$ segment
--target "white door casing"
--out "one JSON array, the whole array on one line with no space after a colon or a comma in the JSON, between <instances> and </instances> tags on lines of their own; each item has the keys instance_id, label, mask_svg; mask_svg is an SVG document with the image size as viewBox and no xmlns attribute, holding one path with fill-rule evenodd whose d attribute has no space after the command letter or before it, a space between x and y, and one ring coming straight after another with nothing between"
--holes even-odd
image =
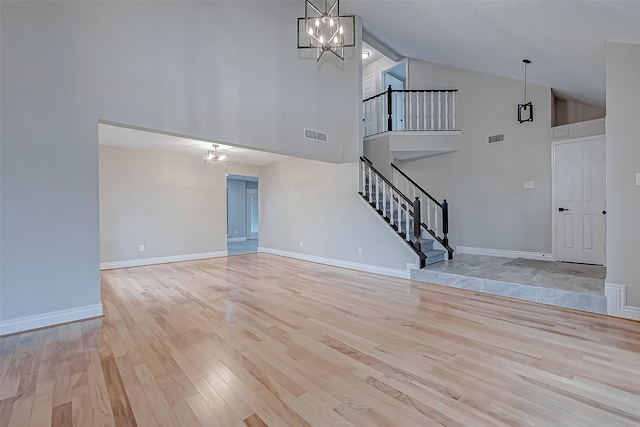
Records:
<instances>
[{"instance_id":1,"label":"white door casing","mask_svg":"<svg viewBox=\"0 0 640 427\"><path fill-rule=\"evenodd\" d=\"M603 265L605 264L605 177L604 136L593 137L553 142L554 175L553 180L554 189L553 214L555 218L555 243L557 260Z\"/></svg>"}]
</instances>

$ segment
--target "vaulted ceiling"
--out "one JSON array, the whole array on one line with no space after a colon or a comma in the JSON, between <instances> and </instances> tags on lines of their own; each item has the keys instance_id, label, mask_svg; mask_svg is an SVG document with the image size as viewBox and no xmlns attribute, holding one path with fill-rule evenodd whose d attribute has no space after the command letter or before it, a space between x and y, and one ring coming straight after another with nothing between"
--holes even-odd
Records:
<instances>
[{"instance_id":1,"label":"vaulted ceiling","mask_svg":"<svg viewBox=\"0 0 640 427\"><path fill-rule=\"evenodd\" d=\"M531 59L532 63L528 69L528 81L552 87L560 96L577 99L588 104L605 106L605 43L611 41L640 44L640 1L590 0L558 1L551 0L541 1L510 0L506 1L463 1L447 0L407 1L397 0L375 1L341 0L341 11L362 16L364 30L402 56L518 79L523 79L523 58Z\"/></svg>"}]
</instances>

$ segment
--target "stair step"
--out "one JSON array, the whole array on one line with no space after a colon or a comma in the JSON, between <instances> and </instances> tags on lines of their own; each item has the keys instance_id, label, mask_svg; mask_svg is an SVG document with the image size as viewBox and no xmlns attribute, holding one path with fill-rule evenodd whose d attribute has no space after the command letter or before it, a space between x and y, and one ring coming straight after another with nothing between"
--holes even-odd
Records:
<instances>
[{"instance_id":1,"label":"stair step","mask_svg":"<svg viewBox=\"0 0 640 427\"><path fill-rule=\"evenodd\" d=\"M426 251L433 250L434 239L427 238L423 238L419 241L421 242L421 247L422 251L426 253Z\"/></svg>"},{"instance_id":2,"label":"stair step","mask_svg":"<svg viewBox=\"0 0 640 427\"><path fill-rule=\"evenodd\" d=\"M431 265L440 262L444 261L446 258L446 251L433 249L431 250L423 251L427 257L426 261L426 265Z\"/></svg>"}]
</instances>

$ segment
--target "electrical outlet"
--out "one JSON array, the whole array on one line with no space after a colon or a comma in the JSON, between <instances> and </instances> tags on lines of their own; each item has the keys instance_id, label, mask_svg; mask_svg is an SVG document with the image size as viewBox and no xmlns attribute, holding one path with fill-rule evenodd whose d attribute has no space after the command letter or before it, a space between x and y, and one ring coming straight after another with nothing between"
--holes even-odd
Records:
<instances>
[{"instance_id":1,"label":"electrical outlet","mask_svg":"<svg viewBox=\"0 0 640 427\"><path fill-rule=\"evenodd\" d=\"M535 181L525 181L523 185L523 188L526 189L531 189L535 188Z\"/></svg>"},{"instance_id":2,"label":"electrical outlet","mask_svg":"<svg viewBox=\"0 0 640 427\"><path fill-rule=\"evenodd\" d=\"M142 244L138 246L140 247L138 248L139 252L143 252L145 249L145 245Z\"/></svg>"},{"instance_id":3,"label":"electrical outlet","mask_svg":"<svg viewBox=\"0 0 640 427\"><path fill-rule=\"evenodd\" d=\"M301 241L303 240L299 241L299 247L302 248L303 246L303 241Z\"/></svg>"},{"instance_id":4,"label":"electrical outlet","mask_svg":"<svg viewBox=\"0 0 640 427\"><path fill-rule=\"evenodd\" d=\"M237 235L238 234L238 230L235 230L235 234Z\"/></svg>"},{"instance_id":5,"label":"electrical outlet","mask_svg":"<svg viewBox=\"0 0 640 427\"><path fill-rule=\"evenodd\" d=\"M357 253L359 254L357 255L362 255L362 248L358 248Z\"/></svg>"}]
</instances>

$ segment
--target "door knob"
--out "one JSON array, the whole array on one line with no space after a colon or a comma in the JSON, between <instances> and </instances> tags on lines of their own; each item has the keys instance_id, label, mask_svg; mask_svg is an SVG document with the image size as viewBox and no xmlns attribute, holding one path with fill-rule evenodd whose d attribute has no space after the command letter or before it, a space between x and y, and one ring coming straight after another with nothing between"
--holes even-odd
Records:
<instances>
[{"instance_id":1,"label":"door knob","mask_svg":"<svg viewBox=\"0 0 640 427\"><path fill-rule=\"evenodd\" d=\"M563 212L563 211L567 211L570 209L560 207L559 209L558 207L558 211Z\"/></svg>"},{"instance_id":2,"label":"door knob","mask_svg":"<svg viewBox=\"0 0 640 427\"><path fill-rule=\"evenodd\" d=\"M605 216L607 212L608 211L604 210L603 209L602 214L605 214Z\"/></svg>"}]
</instances>

